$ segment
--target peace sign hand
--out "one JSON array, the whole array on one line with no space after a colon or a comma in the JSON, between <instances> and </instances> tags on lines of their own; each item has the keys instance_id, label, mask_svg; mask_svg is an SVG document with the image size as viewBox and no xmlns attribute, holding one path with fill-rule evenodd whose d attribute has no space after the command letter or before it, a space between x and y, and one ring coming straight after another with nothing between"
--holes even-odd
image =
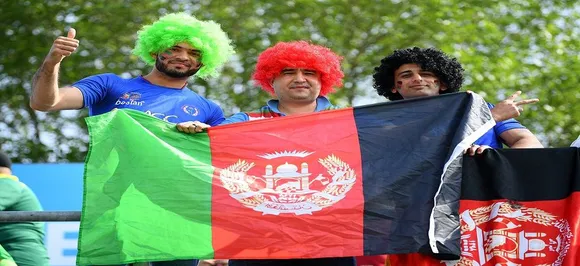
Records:
<instances>
[{"instance_id":1,"label":"peace sign hand","mask_svg":"<svg viewBox=\"0 0 580 266\"><path fill-rule=\"evenodd\" d=\"M516 99L521 95L522 91L518 91L506 99L496 104L494 108L491 111L493 117L496 122L498 122L513 118L519 117L523 111L523 106L525 105L539 102L539 99L536 98L517 101Z\"/></svg>"}]
</instances>

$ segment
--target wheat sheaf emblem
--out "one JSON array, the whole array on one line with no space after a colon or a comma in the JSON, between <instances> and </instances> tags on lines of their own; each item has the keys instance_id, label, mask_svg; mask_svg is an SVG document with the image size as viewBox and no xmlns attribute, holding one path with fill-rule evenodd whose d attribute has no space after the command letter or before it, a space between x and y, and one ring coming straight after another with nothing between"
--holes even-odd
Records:
<instances>
[{"instance_id":1,"label":"wheat sheaf emblem","mask_svg":"<svg viewBox=\"0 0 580 266\"><path fill-rule=\"evenodd\" d=\"M325 158L321 158L316 161L326 169L328 177L323 174L310 178L310 173L296 171L298 167L288 164L278 166L277 170L288 169L296 172L296 181L287 183L273 190L272 179L281 174L266 170L266 175L258 176L247 174L256 164L245 160L239 160L235 163L219 171L219 177L223 188L227 189L230 195L244 206L255 210L267 212L277 208L273 213L295 213L300 214L301 208L310 208L307 214L333 205L345 197L355 184L356 178L356 172L345 162L332 153ZM291 157L305 157L312 154L304 152L282 152L263 155L259 157L267 159L290 156ZM303 187L314 182L319 182L325 186L322 190L314 190ZM265 188L256 184L266 184ZM290 211L284 206L292 206Z\"/></svg>"},{"instance_id":2,"label":"wheat sheaf emblem","mask_svg":"<svg viewBox=\"0 0 580 266\"><path fill-rule=\"evenodd\" d=\"M545 249L547 249L558 254L557 258L553 258L554 262L539 264L533 264L540 266L557 266L561 265L568 252L572 235L569 223L565 220L543 210L536 208L526 207L510 202L499 202L494 204L464 211L467 216L463 217L461 227L462 237L466 233L477 229L472 225L481 226L487 230L491 230L494 234L503 230L502 228L493 229L492 222L507 224L514 226L520 227L527 223L531 223L548 227L555 227L559 229L558 244L554 250L549 245L555 243L547 242L541 242ZM487 237L489 241L482 246L486 256L494 256L501 257L502 260L510 261L516 258L504 254L500 251L496 251L494 245L502 244L501 237ZM454 266L465 266L480 265L468 257L463 256ZM530 236L524 235L530 238L537 237L544 238L549 237L543 232L531 232ZM494 260L490 260L482 265L496 265ZM537 249L541 246L536 239L533 247ZM470 223L463 223L464 217L469 217ZM532 250L538 252L544 252L543 248L542 250ZM519 244L524 245L527 243L520 243ZM519 251L524 250L520 247Z\"/></svg>"}]
</instances>

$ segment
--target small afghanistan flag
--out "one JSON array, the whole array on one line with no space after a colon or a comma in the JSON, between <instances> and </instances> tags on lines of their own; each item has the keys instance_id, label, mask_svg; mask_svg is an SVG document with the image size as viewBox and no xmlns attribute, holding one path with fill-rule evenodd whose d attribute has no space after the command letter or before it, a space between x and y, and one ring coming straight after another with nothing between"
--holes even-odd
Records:
<instances>
[{"instance_id":1,"label":"small afghanistan flag","mask_svg":"<svg viewBox=\"0 0 580 266\"><path fill-rule=\"evenodd\" d=\"M174 125L135 111L119 110L87 119L90 136L90 149L86 160L84 194L77 263L81 265L96 265L198 258L262 258L267 259L333 257L420 252L429 253L442 258L459 258L459 190L461 179L462 151L494 125L487 104L476 94L458 93L429 98L380 104L220 126L209 129L207 133L191 135L178 132Z\"/></svg>"},{"instance_id":2,"label":"small afghanistan flag","mask_svg":"<svg viewBox=\"0 0 580 266\"><path fill-rule=\"evenodd\" d=\"M390 265L395 266L415 265L420 266L459 266L476 265L483 266L506 265L552 265L565 266L580 265L580 256L578 247L580 242L580 165L580 148L560 148L556 149L519 149L487 150L481 155L465 158L463 168L462 192L460 205L461 231L461 260L441 262L423 254L402 254L389 256Z\"/></svg>"}]
</instances>

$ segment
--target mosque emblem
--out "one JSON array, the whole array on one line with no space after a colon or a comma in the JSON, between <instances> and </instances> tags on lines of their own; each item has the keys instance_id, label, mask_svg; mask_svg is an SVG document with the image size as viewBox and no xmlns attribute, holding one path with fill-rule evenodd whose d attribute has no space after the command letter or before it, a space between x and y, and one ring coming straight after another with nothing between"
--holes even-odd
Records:
<instances>
[{"instance_id":1,"label":"mosque emblem","mask_svg":"<svg viewBox=\"0 0 580 266\"><path fill-rule=\"evenodd\" d=\"M475 209L462 212L461 217L461 229L462 233L461 242L462 258L455 266L463 266L504 265L508 266L525 265L557 266L562 264L570 246L573 235L568 222L540 209L515 206L510 202L503 201Z\"/></svg>"},{"instance_id":2,"label":"mosque emblem","mask_svg":"<svg viewBox=\"0 0 580 266\"><path fill-rule=\"evenodd\" d=\"M254 169L254 173L259 171L260 175L252 175L248 173L257 164L243 160L239 160L234 164L220 170L219 175L223 187L228 190L230 195L244 206L263 213L263 214L278 215L282 213L293 213L297 215L310 214L333 205L344 198L356 182L356 173L350 166L335 155L330 155L324 158L318 158L316 162L309 158L313 153L301 151L282 151L258 156L265 159L284 163L269 164L269 160L263 169ZM319 163L327 173L312 173L308 167L313 163Z\"/></svg>"}]
</instances>

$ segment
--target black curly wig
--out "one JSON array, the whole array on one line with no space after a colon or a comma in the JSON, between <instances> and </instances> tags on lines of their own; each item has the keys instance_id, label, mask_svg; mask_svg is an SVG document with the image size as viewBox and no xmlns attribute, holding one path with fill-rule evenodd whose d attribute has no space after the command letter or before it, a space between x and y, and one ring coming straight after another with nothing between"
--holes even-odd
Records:
<instances>
[{"instance_id":1,"label":"black curly wig","mask_svg":"<svg viewBox=\"0 0 580 266\"><path fill-rule=\"evenodd\" d=\"M414 47L405 49L395 50L394 53L386 57L381 60L381 65L375 68L375 73L373 76L374 82L373 86L376 90L378 94L384 96L390 100L400 100L404 98L397 92L393 93L391 89L395 87L394 80L394 73L401 65L408 64L417 64L424 70L433 72L447 88L443 93L450 93L459 91L463 82L463 74L464 70L459 62L454 58L450 57L440 50L433 48L425 48Z\"/></svg>"}]
</instances>

